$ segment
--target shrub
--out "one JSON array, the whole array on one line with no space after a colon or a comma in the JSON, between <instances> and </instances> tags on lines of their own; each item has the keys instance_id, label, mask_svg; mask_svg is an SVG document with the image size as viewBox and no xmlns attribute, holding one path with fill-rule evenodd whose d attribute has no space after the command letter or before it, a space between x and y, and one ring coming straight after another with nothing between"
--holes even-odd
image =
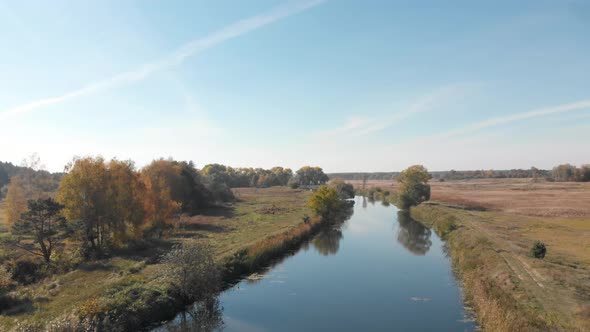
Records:
<instances>
[{"instance_id":1,"label":"shrub","mask_svg":"<svg viewBox=\"0 0 590 332\"><path fill-rule=\"evenodd\" d=\"M21 260L17 260L13 265L11 269L12 279L16 281L21 284L27 285L35 282L39 280L44 277L43 270L41 264L31 260L23 259Z\"/></svg>"},{"instance_id":2,"label":"shrub","mask_svg":"<svg viewBox=\"0 0 590 332\"><path fill-rule=\"evenodd\" d=\"M14 283L11 277L10 273L4 266L0 266L0 295L5 293L11 289Z\"/></svg>"},{"instance_id":3,"label":"shrub","mask_svg":"<svg viewBox=\"0 0 590 332\"><path fill-rule=\"evenodd\" d=\"M164 276L174 285L179 294L187 303L204 299L214 295L218 290L220 283L220 273L214 261L212 249L208 246L197 242L190 242L174 247L163 259L164 266L163 271Z\"/></svg>"},{"instance_id":4,"label":"shrub","mask_svg":"<svg viewBox=\"0 0 590 332\"><path fill-rule=\"evenodd\" d=\"M530 253L531 257L537 258L540 259L544 258L546 254L546 247L544 243L540 241L536 241L531 249Z\"/></svg>"},{"instance_id":5,"label":"shrub","mask_svg":"<svg viewBox=\"0 0 590 332\"><path fill-rule=\"evenodd\" d=\"M0 312L10 307L12 301L7 297L7 293L12 289L14 285L14 281L12 280L10 272L3 266L0 266Z\"/></svg>"}]
</instances>

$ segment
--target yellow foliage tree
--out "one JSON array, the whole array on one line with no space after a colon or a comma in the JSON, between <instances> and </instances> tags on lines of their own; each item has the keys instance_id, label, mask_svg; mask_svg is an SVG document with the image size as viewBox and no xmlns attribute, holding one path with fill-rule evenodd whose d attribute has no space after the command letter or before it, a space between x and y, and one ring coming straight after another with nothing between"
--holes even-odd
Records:
<instances>
[{"instance_id":1,"label":"yellow foliage tree","mask_svg":"<svg viewBox=\"0 0 590 332\"><path fill-rule=\"evenodd\" d=\"M159 236L168 223L171 217L180 210L181 204L179 198L173 196L180 196L182 185L181 169L178 164L168 160L160 159L154 161L143 169L140 174L141 181L146 190L144 198L145 225L152 230L152 235Z\"/></svg>"},{"instance_id":2,"label":"yellow foliage tree","mask_svg":"<svg viewBox=\"0 0 590 332\"><path fill-rule=\"evenodd\" d=\"M143 202L146 192L144 184L141 182L139 173L135 169L134 165L132 161L125 161L111 160L107 166L109 177L108 182L109 186L108 199L110 204L108 220L114 243L118 246L124 243L130 236L135 239L139 239L142 235L144 227L144 218L145 214L144 209Z\"/></svg>"},{"instance_id":3,"label":"yellow foliage tree","mask_svg":"<svg viewBox=\"0 0 590 332\"><path fill-rule=\"evenodd\" d=\"M86 242L92 250L100 254L107 245L108 234L107 225L108 209L110 208L108 197L108 174L106 165L103 158L99 157L95 158L88 157L75 159L69 164L66 167L67 174L62 178L58 191L57 198L60 203L64 205L63 214L68 220L80 222L80 233L82 240Z\"/></svg>"},{"instance_id":4,"label":"yellow foliage tree","mask_svg":"<svg viewBox=\"0 0 590 332\"><path fill-rule=\"evenodd\" d=\"M127 240L140 238L143 234L148 213L145 211L144 200L150 196L146 191L146 186L135 169L133 162L113 160L107 163L100 157L94 158L88 157L80 159L75 159L67 168L68 173L62 179L58 192L58 200L65 206L64 215L69 221L80 221L82 239L88 243L91 248L99 253L111 246L118 247L124 244Z\"/></svg>"},{"instance_id":5,"label":"yellow foliage tree","mask_svg":"<svg viewBox=\"0 0 590 332\"><path fill-rule=\"evenodd\" d=\"M27 208L27 199L23 182L20 177L13 177L10 181L5 199L4 208L4 217L6 225L10 227L19 219L22 213L26 212Z\"/></svg>"}]
</instances>

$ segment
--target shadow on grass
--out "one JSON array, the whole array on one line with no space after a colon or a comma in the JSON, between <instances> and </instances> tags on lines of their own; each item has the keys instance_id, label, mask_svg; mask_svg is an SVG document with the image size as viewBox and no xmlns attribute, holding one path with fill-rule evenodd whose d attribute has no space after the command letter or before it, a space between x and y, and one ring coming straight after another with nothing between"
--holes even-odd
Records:
<instances>
[{"instance_id":1,"label":"shadow on grass","mask_svg":"<svg viewBox=\"0 0 590 332\"><path fill-rule=\"evenodd\" d=\"M183 233L182 231L201 231L215 233L219 233L228 232L234 229L223 226L206 223L192 223L188 222L179 227L180 232L176 231L174 235L178 236ZM199 235L194 233L195 237L199 237ZM183 232L187 234L188 232Z\"/></svg>"},{"instance_id":2,"label":"shadow on grass","mask_svg":"<svg viewBox=\"0 0 590 332\"><path fill-rule=\"evenodd\" d=\"M148 261L157 260L161 256L169 251L176 242L166 239L151 239L142 241L136 243L132 246L115 250L112 254L113 257L120 257L136 261L140 261L148 259Z\"/></svg>"},{"instance_id":3,"label":"shadow on grass","mask_svg":"<svg viewBox=\"0 0 590 332\"><path fill-rule=\"evenodd\" d=\"M207 208L201 209L194 214L193 216L201 215L203 216L218 217L222 217L226 219L233 218L235 215L235 209L232 205L226 204L228 205L219 205Z\"/></svg>"},{"instance_id":4,"label":"shadow on grass","mask_svg":"<svg viewBox=\"0 0 590 332\"><path fill-rule=\"evenodd\" d=\"M0 314L6 316L11 316L29 313L35 310L33 302L30 298L16 298L8 296L4 296L0 298Z\"/></svg>"}]
</instances>

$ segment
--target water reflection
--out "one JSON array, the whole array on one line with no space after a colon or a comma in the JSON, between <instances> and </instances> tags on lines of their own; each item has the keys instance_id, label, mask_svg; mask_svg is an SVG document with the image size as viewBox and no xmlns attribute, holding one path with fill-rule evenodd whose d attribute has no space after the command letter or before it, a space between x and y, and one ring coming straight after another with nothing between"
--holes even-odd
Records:
<instances>
[{"instance_id":1,"label":"water reflection","mask_svg":"<svg viewBox=\"0 0 590 332\"><path fill-rule=\"evenodd\" d=\"M184 311L176 317L176 319L156 330L163 332L204 332L219 331L223 330L224 325L223 318L223 310L217 297L198 302L193 304L190 309Z\"/></svg>"},{"instance_id":2,"label":"water reflection","mask_svg":"<svg viewBox=\"0 0 590 332\"><path fill-rule=\"evenodd\" d=\"M338 252L340 240L343 238L342 232L339 227L333 227L321 231L311 242L314 247L320 254L325 256L334 255Z\"/></svg>"},{"instance_id":3,"label":"water reflection","mask_svg":"<svg viewBox=\"0 0 590 332\"><path fill-rule=\"evenodd\" d=\"M399 225L397 237L397 241L405 248L412 253L416 255L425 255L429 250L432 244L430 240L431 230L411 218L408 212L404 211L398 211L398 219Z\"/></svg>"},{"instance_id":4,"label":"water reflection","mask_svg":"<svg viewBox=\"0 0 590 332\"><path fill-rule=\"evenodd\" d=\"M343 238L342 229L346 222L354 214L354 201L347 201L344 206L344 208L340 211L336 221L329 227L321 230L313 239L311 243L317 251L319 253L324 256L335 255L338 251L340 242Z\"/></svg>"}]
</instances>

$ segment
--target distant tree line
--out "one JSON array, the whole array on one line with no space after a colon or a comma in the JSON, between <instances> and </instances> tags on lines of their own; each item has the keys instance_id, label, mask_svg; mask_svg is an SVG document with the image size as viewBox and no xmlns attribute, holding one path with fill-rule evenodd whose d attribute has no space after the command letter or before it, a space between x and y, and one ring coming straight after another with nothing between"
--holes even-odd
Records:
<instances>
[{"instance_id":1,"label":"distant tree line","mask_svg":"<svg viewBox=\"0 0 590 332\"><path fill-rule=\"evenodd\" d=\"M545 179L551 181L570 181L585 182L590 181L590 164L585 164L578 167L570 164L562 164L555 167L551 170L546 170L533 167L527 169L493 170L495 169L483 170L463 170L433 171L429 172L434 180L462 180L475 179L498 178L524 178ZM348 173L328 173L329 179L356 180L364 181L373 180L395 180L400 176L401 172L375 172L371 173L352 172Z\"/></svg>"},{"instance_id":2,"label":"distant tree line","mask_svg":"<svg viewBox=\"0 0 590 332\"><path fill-rule=\"evenodd\" d=\"M52 192L56 191L63 173L51 173L43 169L41 165L36 160L33 164L30 160L24 160L22 165L18 166L7 162L0 162L0 199L6 196L6 193L11 179L17 177L24 181L26 181L28 185L34 186L34 190L41 192Z\"/></svg>"},{"instance_id":3,"label":"distant tree line","mask_svg":"<svg viewBox=\"0 0 590 332\"><path fill-rule=\"evenodd\" d=\"M590 181L590 164L585 164L578 167L568 164L562 164L553 168L551 172L552 178L556 181L567 181L586 182Z\"/></svg>"},{"instance_id":4,"label":"distant tree line","mask_svg":"<svg viewBox=\"0 0 590 332\"><path fill-rule=\"evenodd\" d=\"M367 173L359 172L347 172L343 173L327 173L329 179L334 179L339 178L346 181L355 180L364 180L362 179L371 180L391 180L398 176L401 172L365 172Z\"/></svg>"},{"instance_id":5,"label":"distant tree line","mask_svg":"<svg viewBox=\"0 0 590 332\"><path fill-rule=\"evenodd\" d=\"M432 176L433 179L441 180L459 180L474 179L497 178L532 178L536 177L543 178L550 177L552 173L550 170L543 170L532 167L531 169L491 170L460 170L438 171L433 171L429 172ZM328 173L329 179L340 178L344 180L395 180L400 174L400 172L377 172L373 173Z\"/></svg>"}]
</instances>

